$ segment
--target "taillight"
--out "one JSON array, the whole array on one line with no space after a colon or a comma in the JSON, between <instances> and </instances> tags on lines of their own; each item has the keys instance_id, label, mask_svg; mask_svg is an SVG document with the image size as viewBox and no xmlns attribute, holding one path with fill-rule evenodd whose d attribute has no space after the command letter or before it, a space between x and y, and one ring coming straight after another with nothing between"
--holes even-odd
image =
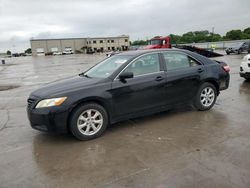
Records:
<instances>
[{"instance_id":1,"label":"taillight","mask_svg":"<svg viewBox=\"0 0 250 188\"><path fill-rule=\"evenodd\" d=\"M228 65L224 65L223 68L224 71L226 72L230 72L230 67Z\"/></svg>"}]
</instances>

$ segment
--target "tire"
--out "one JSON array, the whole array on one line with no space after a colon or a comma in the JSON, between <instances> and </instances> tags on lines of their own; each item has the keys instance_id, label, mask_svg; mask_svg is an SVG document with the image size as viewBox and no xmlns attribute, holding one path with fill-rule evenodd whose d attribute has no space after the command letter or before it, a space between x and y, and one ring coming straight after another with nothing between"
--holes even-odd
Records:
<instances>
[{"instance_id":1,"label":"tire","mask_svg":"<svg viewBox=\"0 0 250 188\"><path fill-rule=\"evenodd\" d=\"M217 98L217 92L216 88L213 84L206 82L200 86L200 87L195 98L194 105L195 106L197 110L204 111L211 109L215 103Z\"/></svg>"},{"instance_id":2,"label":"tire","mask_svg":"<svg viewBox=\"0 0 250 188\"><path fill-rule=\"evenodd\" d=\"M230 56L230 52L226 52L228 56L229 54Z\"/></svg>"},{"instance_id":3,"label":"tire","mask_svg":"<svg viewBox=\"0 0 250 188\"><path fill-rule=\"evenodd\" d=\"M87 103L74 110L73 112L70 121L70 130L71 132L77 139L82 140L88 140L96 138L102 135L106 129L108 125L108 115L106 110L101 105L94 103Z\"/></svg>"}]
</instances>

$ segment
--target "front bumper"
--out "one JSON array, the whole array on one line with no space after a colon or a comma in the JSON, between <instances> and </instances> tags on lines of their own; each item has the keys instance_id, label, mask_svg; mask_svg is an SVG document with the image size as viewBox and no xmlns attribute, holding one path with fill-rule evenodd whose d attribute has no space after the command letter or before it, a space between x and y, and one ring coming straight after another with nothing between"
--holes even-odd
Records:
<instances>
[{"instance_id":1,"label":"front bumper","mask_svg":"<svg viewBox=\"0 0 250 188\"><path fill-rule=\"evenodd\" d=\"M240 72L240 77L247 78L245 79L250 79L250 72L244 72L246 73Z\"/></svg>"},{"instance_id":2,"label":"front bumper","mask_svg":"<svg viewBox=\"0 0 250 188\"><path fill-rule=\"evenodd\" d=\"M68 132L67 125L67 121L69 113L67 108L63 105L56 107L40 108L36 109L35 106L37 104L33 103L35 104L29 105L27 107L27 112L28 118L30 122L31 127L34 129L45 132L62 133L66 133Z\"/></svg>"},{"instance_id":3,"label":"front bumper","mask_svg":"<svg viewBox=\"0 0 250 188\"><path fill-rule=\"evenodd\" d=\"M225 50L227 54L228 53L237 53L238 51L238 49L234 49L230 48L232 49L227 49Z\"/></svg>"}]
</instances>

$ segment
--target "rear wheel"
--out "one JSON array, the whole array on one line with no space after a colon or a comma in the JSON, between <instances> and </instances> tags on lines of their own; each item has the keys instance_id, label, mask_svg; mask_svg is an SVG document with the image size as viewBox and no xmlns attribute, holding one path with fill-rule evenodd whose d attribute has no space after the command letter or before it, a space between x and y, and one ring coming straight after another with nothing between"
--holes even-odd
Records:
<instances>
[{"instance_id":1,"label":"rear wheel","mask_svg":"<svg viewBox=\"0 0 250 188\"><path fill-rule=\"evenodd\" d=\"M101 105L94 103L88 103L86 104L81 106L76 109L73 113L70 122L70 129L72 133L77 139L82 140L88 140L96 138L102 135L105 130L106 130L108 123L108 116L106 111Z\"/></svg>"},{"instance_id":2,"label":"rear wheel","mask_svg":"<svg viewBox=\"0 0 250 188\"><path fill-rule=\"evenodd\" d=\"M217 91L214 85L206 82L201 85L197 93L194 104L197 109L201 111L203 111L211 109L216 101L217 95Z\"/></svg>"}]
</instances>

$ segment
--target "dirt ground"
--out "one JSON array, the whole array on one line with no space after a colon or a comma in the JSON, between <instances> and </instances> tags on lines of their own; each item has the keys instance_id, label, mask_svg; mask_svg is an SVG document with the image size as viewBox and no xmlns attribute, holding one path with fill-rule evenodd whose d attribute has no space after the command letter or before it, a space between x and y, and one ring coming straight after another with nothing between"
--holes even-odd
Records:
<instances>
[{"instance_id":1,"label":"dirt ground","mask_svg":"<svg viewBox=\"0 0 250 188\"><path fill-rule=\"evenodd\" d=\"M180 107L170 111L146 117L126 121L116 124L109 128L103 136L97 139L81 143L69 135L53 135L39 132L30 128L26 113L26 101L30 92L49 82L79 73L106 57L103 55L71 55L67 56L43 57L25 57L6 59L6 65L0 65L0 187L88 187L123 187L150 188L154 187L161 188L189 188L233 188L237 187L250 188L250 83L239 76L240 61L244 55L236 55L224 56L216 59L225 60L231 67L231 80L229 89L221 92L213 109L205 112L196 111L187 107Z\"/></svg>"}]
</instances>

